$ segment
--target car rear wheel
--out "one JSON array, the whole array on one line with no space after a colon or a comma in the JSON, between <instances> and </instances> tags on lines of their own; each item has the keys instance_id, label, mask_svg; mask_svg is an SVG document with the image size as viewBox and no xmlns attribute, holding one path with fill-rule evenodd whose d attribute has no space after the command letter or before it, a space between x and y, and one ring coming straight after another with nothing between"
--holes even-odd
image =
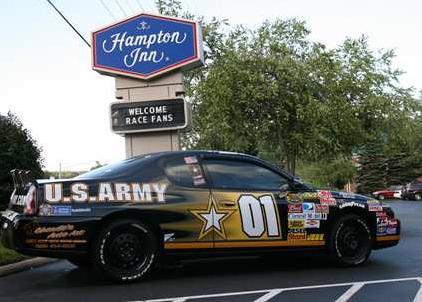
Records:
<instances>
[{"instance_id":1,"label":"car rear wheel","mask_svg":"<svg viewBox=\"0 0 422 302\"><path fill-rule=\"evenodd\" d=\"M151 228L137 220L127 219L123 219L112 223L103 229L93 247L92 254L92 259L95 267L99 272L104 274L108 277L121 282L126 282L138 280L150 271L158 255L158 243L155 235Z\"/></svg>"},{"instance_id":2,"label":"car rear wheel","mask_svg":"<svg viewBox=\"0 0 422 302\"><path fill-rule=\"evenodd\" d=\"M419 200L418 201L422 200L422 194L420 193L416 193L415 196L415 200Z\"/></svg>"},{"instance_id":3,"label":"car rear wheel","mask_svg":"<svg viewBox=\"0 0 422 302\"><path fill-rule=\"evenodd\" d=\"M336 265L343 266L356 266L365 262L369 257L372 247L372 237L370 229L366 221L357 215L353 214L347 214L340 217L334 224L328 239L328 248L330 256Z\"/></svg>"}]
</instances>

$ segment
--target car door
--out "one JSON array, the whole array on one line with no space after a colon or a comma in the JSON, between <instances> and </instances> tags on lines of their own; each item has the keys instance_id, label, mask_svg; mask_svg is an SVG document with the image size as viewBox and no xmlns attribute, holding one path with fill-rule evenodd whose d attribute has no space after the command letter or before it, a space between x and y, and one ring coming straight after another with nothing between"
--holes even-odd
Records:
<instances>
[{"instance_id":1,"label":"car door","mask_svg":"<svg viewBox=\"0 0 422 302\"><path fill-rule=\"evenodd\" d=\"M280 193L287 190L289 183L289 179L272 169L259 162L245 158L241 158L218 156L210 156L202 158L202 164L211 188L212 195L207 208L207 213L212 215L212 221L207 221L208 228L213 230L214 236L214 248L245 247L263 247L280 246L287 237L287 212L286 195Z\"/></svg>"},{"instance_id":2,"label":"car door","mask_svg":"<svg viewBox=\"0 0 422 302\"><path fill-rule=\"evenodd\" d=\"M175 155L164 159L161 164L168 186L166 193L167 204L161 206L160 216L164 222L159 225L164 235L164 250L174 250L172 251L199 249L213 249L214 234L210 232L203 233L203 223L190 211L207 208L208 203L211 194L204 176L203 171L199 163L197 154L189 154Z\"/></svg>"}]
</instances>

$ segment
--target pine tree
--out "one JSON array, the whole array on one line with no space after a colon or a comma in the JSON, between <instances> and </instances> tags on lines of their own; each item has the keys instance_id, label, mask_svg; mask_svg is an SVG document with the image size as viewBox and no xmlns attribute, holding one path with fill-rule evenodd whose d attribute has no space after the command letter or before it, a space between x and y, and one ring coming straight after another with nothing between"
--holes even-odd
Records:
<instances>
[{"instance_id":1,"label":"pine tree","mask_svg":"<svg viewBox=\"0 0 422 302\"><path fill-rule=\"evenodd\" d=\"M362 153L359 163L357 182L358 182L357 187L358 192L363 193L371 193L377 190L385 188L386 184L386 160L385 156L382 151L382 145L377 142L366 145Z\"/></svg>"}]
</instances>

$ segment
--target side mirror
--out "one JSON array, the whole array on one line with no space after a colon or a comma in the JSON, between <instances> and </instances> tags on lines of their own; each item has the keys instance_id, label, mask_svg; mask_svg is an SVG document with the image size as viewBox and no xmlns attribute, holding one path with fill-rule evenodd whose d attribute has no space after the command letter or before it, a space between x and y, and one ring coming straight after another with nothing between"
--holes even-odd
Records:
<instances>
[{"instance_id":1,"label":"side mirror","mask_svg":"<svg viewBox=\"0 0 422 302\"><path fill-rule=\"evenodd\" d=\"M286 192L290 190L291 190L292 187L291 184L287 183L282 185L281 185L279 189L280 189L280 192Z\"/></svg>"}]
</instances>

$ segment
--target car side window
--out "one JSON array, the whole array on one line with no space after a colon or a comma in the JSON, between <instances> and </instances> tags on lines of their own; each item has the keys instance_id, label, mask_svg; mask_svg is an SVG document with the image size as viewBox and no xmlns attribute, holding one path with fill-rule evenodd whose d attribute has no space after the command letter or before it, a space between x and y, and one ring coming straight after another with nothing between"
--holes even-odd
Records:
<instances>
[{"instance_id":1,"label":"car side window","mask_svg":"<svg viewBox=\"0 0 422 302\"><path fill-rule=\"evenodd\" d=\"M204 166L212 181L213 188L220 189L238 189L250 191L257 190L270 190L268 191L279 190L284 185L288 184L288 179L269 169L259 165L250 162L233 160L219 159L211 159L203 161Z\"/></svg>"},{"instance_id":2,"label":"car side window","mask_svg":"<svg viewBox=\"0 0 422 302\"><path fill-rule=\"evenodd\" d=\"M206 184L201 167L197 161L192 161L192 159L197 157L187 157L185 158L177 158L171 159L165 163L165 173L169 179L172 183L178 186L187 187L204 187ZM191 161L185 159L189 158Z\"/></svg>"}]
</instances>

